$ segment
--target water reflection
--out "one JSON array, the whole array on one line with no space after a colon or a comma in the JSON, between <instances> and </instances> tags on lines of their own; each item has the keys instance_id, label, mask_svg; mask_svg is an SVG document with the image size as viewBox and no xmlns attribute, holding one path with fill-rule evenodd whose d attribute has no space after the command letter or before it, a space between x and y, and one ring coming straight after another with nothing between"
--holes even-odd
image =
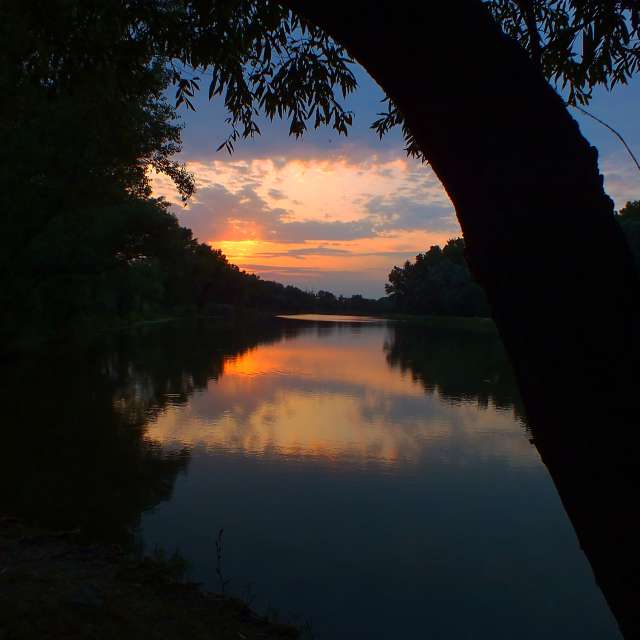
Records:
<instances>
[{"instance_id":1,"label":"water reflection","mask_svg":"<svg viewBox=\"0 0 640 640\"><path fill-rule=\"evenodd\" d=\"M486 335L462 342L436 334L432 335L432 350L412 341L413 328L363 330L359 324L339 324L340 318L330 323L298 324L297 340L268 345L223 359L223 373L213 389L194 396L187 409L176 407L164 412L150 427L149 435L160 442L263 455L307 456L346 461L417 462L427 454L428 443L456 438L461 447L488 455L504 456L523 464L535 460L530 446L515 427L509 399L514 395L513 380L495 337ZM455 357L464 374L443 362ZM492 359L484 358L482 366L476 363L493 348ZM388 356L381 358L381 342ZM402 376L394 367L400 362ZM425 399L425 391L434 397ZM478 403L485 410L478 413Z\"/></svg>"},{"instance_id":2,"label":"water reflection","mask_svg":"<svg viewBox=\"0 0 640 640\"><path fill-rule=\"evenodd\" d=\"M137 534L147 547L179 548L193 566L193 577L216 589L214 539L220 526L226 529L224 568L237 595L252 581L259 596L256 607L271 606L312 619L316 638L391 638L416 635L434 638L615 638L617 631L549 477L521 420L522 410L504 352L495 334L382 324L274 319L231 327L211 322L159 325L113 335L85 352L8 367L0 372L4 425L0 472L2 510L61 527L81 525L110 537Z\"/></svg>"},{"instance_id":3,"label":"water reflection","mask_svg":"<svg viewBox=\"0 0 640 640\"><path fill-rule=\"evenodd\" d=\"M398 325L393 328L391 339L385 342L384 348L389 365L409 374L420 383L426 393L438 393L441 398L452 403L472 400L482 407L495 406L506 410L513 408L517 417L523 420L523 412L513 372L503 347L493 331L481 327L476 331L456 331L443 328L427 329L414 325Z\"/></svg>"},{"instance_id":4,"label":"water reflection","mask_svg":"<svg viewBox=\"0 0 640 640\"><path fill-rule=\"evenodd\" d=\"M141 513L170 498L176 478L187 469L191 455L185 446L166 450L160 441L147 433L148 426L170 407L185 406L192 394L223 374L225 358L252 347L260 341L271 341L295 334L295 328L270 328L269 323L256 332L255 328L248 334L209 324L149 327L107 336L85 350L56 352L0 368L0 400L3 412L2 446L0 450L0 512L21 516L39 525L61 529L80 527L92 536L123 542L129 540L139 523Z\"/></svg>"},{"instance_id":5,"label":"water reflection","mask_svg":"<svg viewBox=\"0 0 640 640\"><path fill-rule=\"evenodd\" d=\"M239 594L249 581L260 596L258 606L270 604L312 617L317 638L385 638L421 634L433 638L615 638L618 633L548 476L521 420L520 404L508 363L495 334L429 330L421 327L286 321L296 331L292 339L266 344L225 359L221 376L206 389L195 393L186 407L171 407L151 425L148 433L170 448L189 447L193 454L189 475L178 482L176 498L142 520L147 542L188 552L197 567L195 577L215 588L212 542L216 530L224 525L227 536L225 567Z\"/></svg>"}]
</instances>

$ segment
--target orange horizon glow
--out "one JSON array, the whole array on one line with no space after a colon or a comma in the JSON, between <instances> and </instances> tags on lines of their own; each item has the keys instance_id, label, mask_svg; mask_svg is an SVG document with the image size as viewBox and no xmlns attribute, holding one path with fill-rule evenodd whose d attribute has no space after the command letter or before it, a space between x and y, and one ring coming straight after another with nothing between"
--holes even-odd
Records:
<instances>
[{"instance_id":1,"label":"orange horizon glow","mask_svg":"<svg viewBox=\"0 0 640 640\"><path fill-rule=\"evenodd\" d=\"M275 269L285 275L304 268L307 278L322 280L322 274L341 272L362 273L365 278L384 282L391 267L424 251L434 244L442 244L457 232L429 230L427 221L422 229L396 229L356 239L302 237L293 242L274 239L271 224L275 219L281 230L288 223L356 223L370 219L371 212L367 207L372 198L384 199L397 194L410 194L427 206L450 207L446 194L429 169L407 158L381 159L374 155L364 161L355 162L344 156L329 158L262 158L250 160L214 160L209 162L195 161L186 164L196 177L198 189L189 206L175 209L181 223L192 228L199 240L222 250L229 260L240 268L271 279L270 273ZM217 188L234 198L232 205L223 209L224 220L220 222L221 212L207 202L208 190ZM175 189L166 177L154 177L154 193L172 202L176 201ZM188 217L193 210L201 211L197 219ZM260 209L253 219L247 219L255 209ZM209 206L213 207L210 219L206 214Z\"/></svg>"}]
</instances>

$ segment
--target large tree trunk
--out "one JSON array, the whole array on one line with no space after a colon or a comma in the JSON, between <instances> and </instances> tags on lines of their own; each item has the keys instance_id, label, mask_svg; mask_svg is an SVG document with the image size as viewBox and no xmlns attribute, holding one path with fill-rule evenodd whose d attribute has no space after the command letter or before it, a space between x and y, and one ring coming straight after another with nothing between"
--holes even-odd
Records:
<instances>
[{"instance_id":1,"label":"large tree trunk","mask_svg":"<svg viewBox=\"0 0 640 640\"><path fill-rule=\"evenodd\" d=\"M341 2L334 0L286 0L286 4L329 32L360 62L401 109L411 130L453 202L464 234L470 267L488 295L498 327L514 365L540 451L551 472L600 583L628 638L640 633L638 589L638 518L629 481L637 479L638 438L634 423L638 387L633 377L638 351L636 340L639 315L640 287L627 245L613 216L613 203L603 190L595 149L585 140L560 99L518 45L502 35L479 0L454 0L414 3L392 0Z\"/></svg>"}]
</instances>

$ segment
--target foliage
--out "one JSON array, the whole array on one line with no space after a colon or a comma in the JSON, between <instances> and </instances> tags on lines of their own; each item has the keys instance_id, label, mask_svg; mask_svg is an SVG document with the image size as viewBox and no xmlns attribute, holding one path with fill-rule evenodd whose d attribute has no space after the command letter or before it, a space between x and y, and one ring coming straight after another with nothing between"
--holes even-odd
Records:
<instances>
[{"instance_id":1,"label":"foliage","mask_svg":"<svg viewBox=\"0 0 640 640\"><path fill-rule=\"evenodd\" d=\"M165 56L173 62L173 79L178 86L177 103L193 108L190 98L199 87L199 78L184 77L185 67L210 74L209 98L224 94L225 105L229 113L230 135L220 146L231 152L239 137L252 137L260 132L256 116L262 111L269 119L287 117L290 122L290 134L298 137L303 134L311 120L315 129L322 125L330 125L340 134L346 134L348 126L352 124L352 114L344 109L335 96L337 91L344 97L356 87L356 81L348 65L352 62L341 48L317 27L273 2L256 2L241 0L233 2L185 2L182 39L172 41L178 46L165 50Z\"/></svg>"},{"instance_id":2,"label":"foliage","mask_svg":"<svg viewBox=\"0 0 640 640\"><path fill-rule=\"evenodd\" d=\"M138 319L188 312L217 312L222 304L291 311L315 308L316 295L240 272L221 252L197 241L189 230L180 226L164 202L151 196L150 171L162 172L172 179L185 201L194 191L194 179L174 157L180 149L180 128L174 109L163 96L171 77L162 34L190 45L185 63L198 62L196 41L214 38L221 25L215 22L194 30L190 9L180 2L157 3L98 0L85 3L57 0L53 2L3 3L0 12L3 46L0 52L0 89L12 98L1 103L0 131L6 161L2 163L0 202L4 223L0 240L0 334L5 346L35 339L66 335ZM297 119L305 108L273 98L296 74L306 84L319 69L288 64L293 46L301 57L311 59L310 46L341 68L335 47L299 22L304 41L279 44L266 39L260 61L271 80L258 91L266 109L291 111ZM342 115L320 95L321 81L307 97L340 123ZM252 20L274 22L267 14L280 11L274 8L251 14ZM350 78L334 71L329 81L340 83L347 92ZM254 28L232 11L236 31ZM228 83L235 71L219 69L221 82ZM238 49L241 43L230 41L219 46Z\"/></svg>"},{"instance_id":3,"label":"foliage","mask_svg":"<svg viewBox=\"0 0 640 640\"><path fill-rule=\"evenodd\" d=\"M126 305L127 290L140 289L151 300L160 296L153 274L156 265L131 255L132 236L143 222L163 213L163 204L151 198L150 169L170 176L185 199L194 191L193 177L172 157L180 148L180 127L175 118L175 109L162 97L169 78L162 67L145 48L131 46L129 27L119 21L111 2L80 3L62 2L3 3L0 9L0 25L3 46L0 52L0 90L11 97L0 105L0 132L5 160L1 165L0 209L3 216L3 231L0 240L0 331L5 341L44 328L49 333L77 329L76 318L105 315Z\"/></svg>"},{"instance_id":4,"label":"foliage","mask_svg":"<svg viewBox=\"0 0 640 640\"><path fill-rule=\"evenodd\" d=\"M261 111L269 117L286 117L290 122L290 134L301 136L311 121L315 127L327 125L346 135L353 117L335 97L338 92L343 98L355 89L356 81L349 67L352 62L342 47L303 17L272 2L251 0L199 0L172 4L174 23L164 20L164 57L182 65L173 64L173 81L178 85L177 102L193 109L190 98L199 87L199 77L189 74L210 74L209 98L223 94L232 131L220 147L231 151L239 137L252 137L260 132L256 117ZM514 39L526 50L548 80L567 90L569 104L588 104L594 86L610 88L627 82L640 66L640 10L635 2L624 0L485 0L487 9L505 34ZM401 126L409 155L423 157L401 113L388 97L387 108L371 126L381 136L395 126Z\"/></svg>"},{"instance_id":5,"label":"foliage","mask_svg":"<svg viewBox=\"0 0 640 640\"><path fill-rule=\"evenodd\" d=\"M621 209L617 218L626 237L628 242L637 267L640 273L640 200L627 202L625 207Z\"/></svg>"},{"instance_id":6,"label":"foliage","mask_svg":"<svg viewBox=\"0 0 640 640\"><path fill-rule=\"evenodd\" d=\"M346 50L304 17L270 0L169 0L165 2L94 0L90 3L35 0L23 6L14 1L2 9L4 25L28 26L29 36L8 49L28 61L29 73L38 73L44 82L73 76L76 70L95 78L96 103L114 86L124 95L144 79L145 73L140 65L129 66L129 59L152 61L168 70L176 89L176 104L193 110L192 97L206 79L209 98L221 96L227 109L230 132L218 147L232 151L237 140L259 134L258 115L288 119L292 136L301 136L309 126L329 126L345 136L354 116L341 102L357 85ZM629 0L485 0L486 7L504 33L522 45L548 80L568 90L568 103L588 104L594 86L612 87L627 82L640 66L640 8ZM381 136L394 126L402 126L408 154L422 156L397 106L387 99L388 105L371 127ZM15 36L6 27L4 35L15 42ZM112 56L114 42L119 45L118 54ZM55 19L42 21L44 13Z\"/></svg>"},{"instance_id":7,"label":"foliage","mask_svg":"<svg viewBox=\"0 0 640 640\"><path fill-rule=\"evenodd\" d=\"M178 77L177 67L208 67L215 76L210 85L210 96L224 92L233 132L226 144L230 150L237 135L256 133L253 119L261 108L268 116L289 116L294 134L300 136L312 114L317 126L330 123L344 134L352 117L339 106L332 92L337 88L345 95L356 85L343 51L320 31L273 4L244 2L206 3L93 0L89 2L36 0L27 3L9 2L0 6L0 89L11 98L0 105L0 129L6 161L1 164L3 229L0 241L0 335L5 345L71 334L133 320L185 313L216 313L230 305L288 312L323 309L322 296L246 274L230 263L222 253L195 239L189 230L180 226L163 201L152 197L150 175L154 171L170 176L185 201L194 193L194 179L174 157L180 149L180 128L175 109L164 97L169 82L178 82L177 102L188 105L198 80Z\"/></svg>"},{"instance_id":8,"label":"foliage","mask_svg":"<svg viewBox=\"0 0 640 640\"><path fill-rule=\"evenodd\" d=\"M472 316L489 316L489 308L482 289L472 278L464 257L464 241L460 238L450 239L443 248L432 246L426 253L417 255L414 263L408 261L401 267L395 266L389 274L389 282L385 288L391 299L396 310L400 312L425 315Z\"/></svg>"},{"instance_id":9,"label":"foliage","mask_svg":"<svg viewBox=\"0 0 640 640\"><path fill-rule=\"evenodd\" d=\"M568 90L568 103L573 104L586 104L590 101L593 87L600 86L610 89L618 84L626 84L640 67L640 5L630 0L488 0L487 5L492 14L505 33L517 41L527 50L546 78Z\"/></svg>"},{"instance_id":10,"label":"foliage","mask_svg":"<svg viewBox=\"0 0 640 640\"><path fill-rule=\"evenodd\" d=\"M424 315L467 316L489 316L489 306L481 288L473 279L464 257L464 242L462 238L450 239L443 248L434 245L425 253L416 255L415 262L407 261L402 267L394 266L388 277L389 282L384 286L394 310L401 313ZM629 243L638 270L640 273L640 201L632 201L619 211L617 219Z\"/></svg>"},{"instance_id":11,"label":"foliage","mask_svg":"<svg viewBox=\"0 0 640 640\"><path fill-rule=\"evenodd\" d=\"M609 90L619 84L626 84L640 68L640 4L631 0L484 0L492 16L503 32L522 46L547 80L567 91L567 102L571 105L590 103L593 87L602 86ZM371 126L381 137L394 126L401 125L408 154L426 160L416 143L397 106L387 98L387 110Z\"/></svg>"},{"instance_id":12,"label":"foliage","mask_svg":"<svg viewBox=\"0 0 640 640\"><path fill-rule=\"evenodd\" d=\"M336 96L346 97L356 86L347 53L316 26L273 2L248 0L111 1L35 0L27 3L9 2L0 5L0 89L11 98L0 105L0 132L6 161L1 164L3 229L0 239L0 335L7 342L26 335L72 333L83 327L184 312L212 313L224 305L247 306L272 311L319 311L361 313L388 311L388 303L305 291L246 274L180 226L163 201L151 197L150 171L169 175L186 201L194 190L193 176L173 158L180 147L180 126L174 109L163 96L168 83L177 85L176 103L193 109L191 99L200 86L198 74L209 75L209 97L222 96L229 113L230 134L221 146L231 151L237 139L258 134L258 114L289 119L291 135L301 136L309 125L328 125L345 135L353 118ZM638 9L629 3L568 0L529 3L494 0L487 6L506 32L527 48L550 79L568 83L577 102L587 102L591 86L624 83L638 68ZM391 273L388 288L398 311L468 315L486 314L486 303L463 261L461 240L433 249ZM404 120L391 102L374 126L380 135ZM404 126L408 153L421 155ZM635 228L628 214L619 216L625 229Z\"/></svg>"}]
</instances>

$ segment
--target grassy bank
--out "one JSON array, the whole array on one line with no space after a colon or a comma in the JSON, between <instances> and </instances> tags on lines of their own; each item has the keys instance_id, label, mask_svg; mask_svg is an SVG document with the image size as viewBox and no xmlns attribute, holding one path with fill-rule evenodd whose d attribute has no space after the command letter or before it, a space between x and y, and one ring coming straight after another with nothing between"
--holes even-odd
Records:
<instances>
[{"instance_id":1,"label":"grassy bank","mask_svg":"<svg viewBox=\"0 0 640 640\"><path fill-rule=\"evenodd\" d=\"M259 640L297 638L300 632L292 626L274 623L256 614L243 601L206 592L197 584L184 580L182 564L177 559L153 558L136 559L118 548L91 544L81 540L76 532L54 532L31 528L12 518L0 518L0 639L5 640L42 640L63 638L70 640L131 640L135 639L168 640Z\"/></svg>"}]
</instances>

